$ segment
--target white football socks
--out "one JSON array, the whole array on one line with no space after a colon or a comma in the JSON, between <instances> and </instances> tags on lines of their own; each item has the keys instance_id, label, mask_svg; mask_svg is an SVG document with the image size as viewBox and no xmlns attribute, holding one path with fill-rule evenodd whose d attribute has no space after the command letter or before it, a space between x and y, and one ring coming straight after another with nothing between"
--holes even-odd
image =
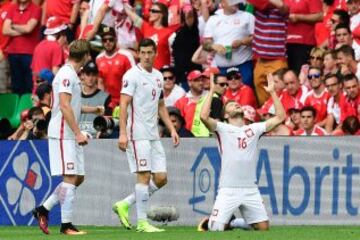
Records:
<instances>
[{"instance_id":1,"label":"white football socks","mask_svg":"<svg viewBox=\"0 0 360 240\"><path fill-rule=\"evenodd\" d=\"M73 210L73 206L76 190L75 192L76 186L69 183L64 183L63 181L62 186L64 193L64 197L62 200L60 197L61 211L61 219L62 223L68 223L72 222Z\"/></svg>"},{"instance_id":2,"label":"white football socks","mask_svg":"<svg viewBox=\"0 0 360 240\"><path fill-rule=\"evenodd\" d=\"M149 197L151 197L155 191L156 192L159 189L155 184L152 179L151 179L149 183L149 187L148 189L149 193ZM134 204L136 202L135 193L133 193L129 195L123 200L126 202L130 205Z\"/></svg>"},{"instance_id":3,"label":"white football socks","mask_svg":"<svg viewBox=\"0 0 360 240\"><path fill-rule=\"evenodd\" d=\"M47 210L50 211L53 207L59 203L59 195L62 190L62 183L60 183L55 189L48 199L43 203L43 207Z\"/></svg>"},{"instance_id":4,"label":"white football socks","mask_svg":"<svg viewBox=\"0 0 360 240\"><path fill-rule=\"evenodd\" d=\"M148 208L149 196L149 188L147 185L139 183L138 182L135 186L136 205L137 213L137 219L140 220L146 220L147 218L146 212Z\"/></svg>"}]
</instances>

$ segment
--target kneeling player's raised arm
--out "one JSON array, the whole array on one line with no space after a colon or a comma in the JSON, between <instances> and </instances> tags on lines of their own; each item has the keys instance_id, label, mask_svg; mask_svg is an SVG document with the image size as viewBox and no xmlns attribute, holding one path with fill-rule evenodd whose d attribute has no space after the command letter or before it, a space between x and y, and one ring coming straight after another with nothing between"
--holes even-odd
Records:
<instances>
[{"instance_id":1,"label":"kneeling player's raised arm","mask_svg":"<svg viewBox=\"0 0 360 240\"><path fill-rule=\"evenodd\" d=\"M266 124L266 132L270 131L280 124L285 120L286 116L286 114L283 106L279 98L276 93L274 85L274 81L273 76L272 74L268 74L267 77L268 85L264 87L267 92L271 95L273 102L275 110L275 116L269 119L265 122Z\"/></svg>"},{"instance_id":2,"label":"kneeling player's raised arm","mask_svg":"<svg viewBox=\"0 0 360 240\"><path fill-rule=\"evenodd\" d=\"M215 89L213 88L215 87L214 82L214 76L212 73L210 81L210 89L207 95L204 103L201 109L200 116L201 121L204 123L209 130L209 131L214 132L216 128L217 124L217 120L214 119L209 116L210 115L210 111L212 100L214 93Z\"/></svg>"}]
</instances>

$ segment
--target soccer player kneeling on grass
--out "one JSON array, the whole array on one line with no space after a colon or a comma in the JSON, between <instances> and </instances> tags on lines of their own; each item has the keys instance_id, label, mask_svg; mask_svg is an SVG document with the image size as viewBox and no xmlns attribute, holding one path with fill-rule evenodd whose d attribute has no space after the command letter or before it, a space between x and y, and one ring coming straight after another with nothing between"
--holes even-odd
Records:
<instances>
[{"instance_id":1,"label":"soccer player kneeling on grass","mask_svg":"<svg viewBox=\"0 0 360 240\"><path fill-rule=\"evenodd\" d=\"M269 220L259 191L256 182L256 156L258 140L263 133L271 130L284 121L286 114L284 109L274 89L274 81L272 75L267 76L268 85L263 88L270 94L273 100L275 108L275 116L263 122L244 125L244 114L240 105L234 101L230 101L225 104L223 116L227 123L223 123L215 120L209 117L212 98L214 91L214 86L213 75L211 81L211 87L201 111L201 119L208 129L216 134L218 141L221 158L221 171L218 194L208 223L208 229L211 231L224 231L226 225L235 211L238 207L244 219L253 229L260 230L269 230Z\"/></svg>"}]
</instances>

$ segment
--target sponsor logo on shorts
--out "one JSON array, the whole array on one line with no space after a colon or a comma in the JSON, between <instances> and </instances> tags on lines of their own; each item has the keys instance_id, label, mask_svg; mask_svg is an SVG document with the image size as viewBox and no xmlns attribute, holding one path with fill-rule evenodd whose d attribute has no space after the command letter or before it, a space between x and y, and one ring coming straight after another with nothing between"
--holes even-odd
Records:
<instances>
[{"instance_id":1,"label":"sponsor logo on shorts","mask_svg":"<svg viewBox=\"0 0 360 240\"><path fill-rule=\"evenodd\" d=\"M145 166L147 165L147 160L145 159L140 159L140 163L139 161L140 166L144 167Z\"/></svg>"},{"instance_id":2,"label":"sponsor logo on shorts","mask_svg":"<svg viewBox=\"0 0 360 240\"><path fill-rule=\"evenodd\" d=\"M212 215L213 216L217 216L218 214L218 209L214 209Z\"/></svg>"},{"instance_id":3,"label":"sponsor logo on shorts","mask_svg":"<svg viewBox=\"0 0 360 240\"><path fill-rule=\"evenodd\" d=\"M72 162L68 163L67 164L67 170L74 170L74 163Z\"/></svg>"}]
</instances>

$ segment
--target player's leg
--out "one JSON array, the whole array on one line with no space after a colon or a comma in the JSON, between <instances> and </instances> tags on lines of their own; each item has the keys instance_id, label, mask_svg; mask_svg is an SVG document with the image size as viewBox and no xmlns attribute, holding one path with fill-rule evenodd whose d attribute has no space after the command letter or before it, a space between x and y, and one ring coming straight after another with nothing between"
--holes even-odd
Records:
<instances>
[{"instance_id":1,"label":"player's leg","mask_svg":"<svg viewBox=\"0 0 360 240\"><path fill-rule=\"evenodd\" d=\"M250 188L244 189L243 187L243 203L241 207L240 206L240 210L245 220L248 224L252 226L253 229L258 230L269 230L269 219L264 205L263 200L258 189L259 188Z\"/></svg>"},{"instance_id":2,"label":"player's leg","mask_svg":"<svg viewBox=\"0 0 360 240\"><path fill-rule=\"evenodd\" d=\"M76 143L75 140L67 140L62 144L64 145L63 154L63 159L65 168L64 170L62 186L62 191L59 196L60 196L61 214L61 226L60 233L68 235L82 235L87 233L83 231L79 231L72 223L73 217L73 211L74 201L76 194L76 189L79 184L83 181L85 173L84 166L84 161L83 148Z\"/></svg>"},{"instance_id":3,"label":"player's leg","mask_svg":"<svg viewBox=\"0 0 360 240\"><path fill-rule=\"evenodd\" d=\"M32 211L34 218L38 220L38 224L43 233L49 234L48 225L48 216L49 212L53 207L59 203L59 194L62 188L62 183L60 183L55 189L51 195L47 198L43 204L37 207ZM54 176L62 175L63 171L63 165L60 157L62 148L61 143L59 139L49 139L48 141L49 157L50 163L51 175Z\"/></svg>"},{"instance_id":4,"label":"player's leg","mask_svg":"<svg viewBox=\"0 0 360 240\"><path fill-rule=\"evenodd\" d=\"M241 199L237 198L236 190L228 188L221 188L218 193L208 224L208 227L209 231L224 231L226 225L235 211L239 206L241 203Z\"/></svg>"}]
</instances>

